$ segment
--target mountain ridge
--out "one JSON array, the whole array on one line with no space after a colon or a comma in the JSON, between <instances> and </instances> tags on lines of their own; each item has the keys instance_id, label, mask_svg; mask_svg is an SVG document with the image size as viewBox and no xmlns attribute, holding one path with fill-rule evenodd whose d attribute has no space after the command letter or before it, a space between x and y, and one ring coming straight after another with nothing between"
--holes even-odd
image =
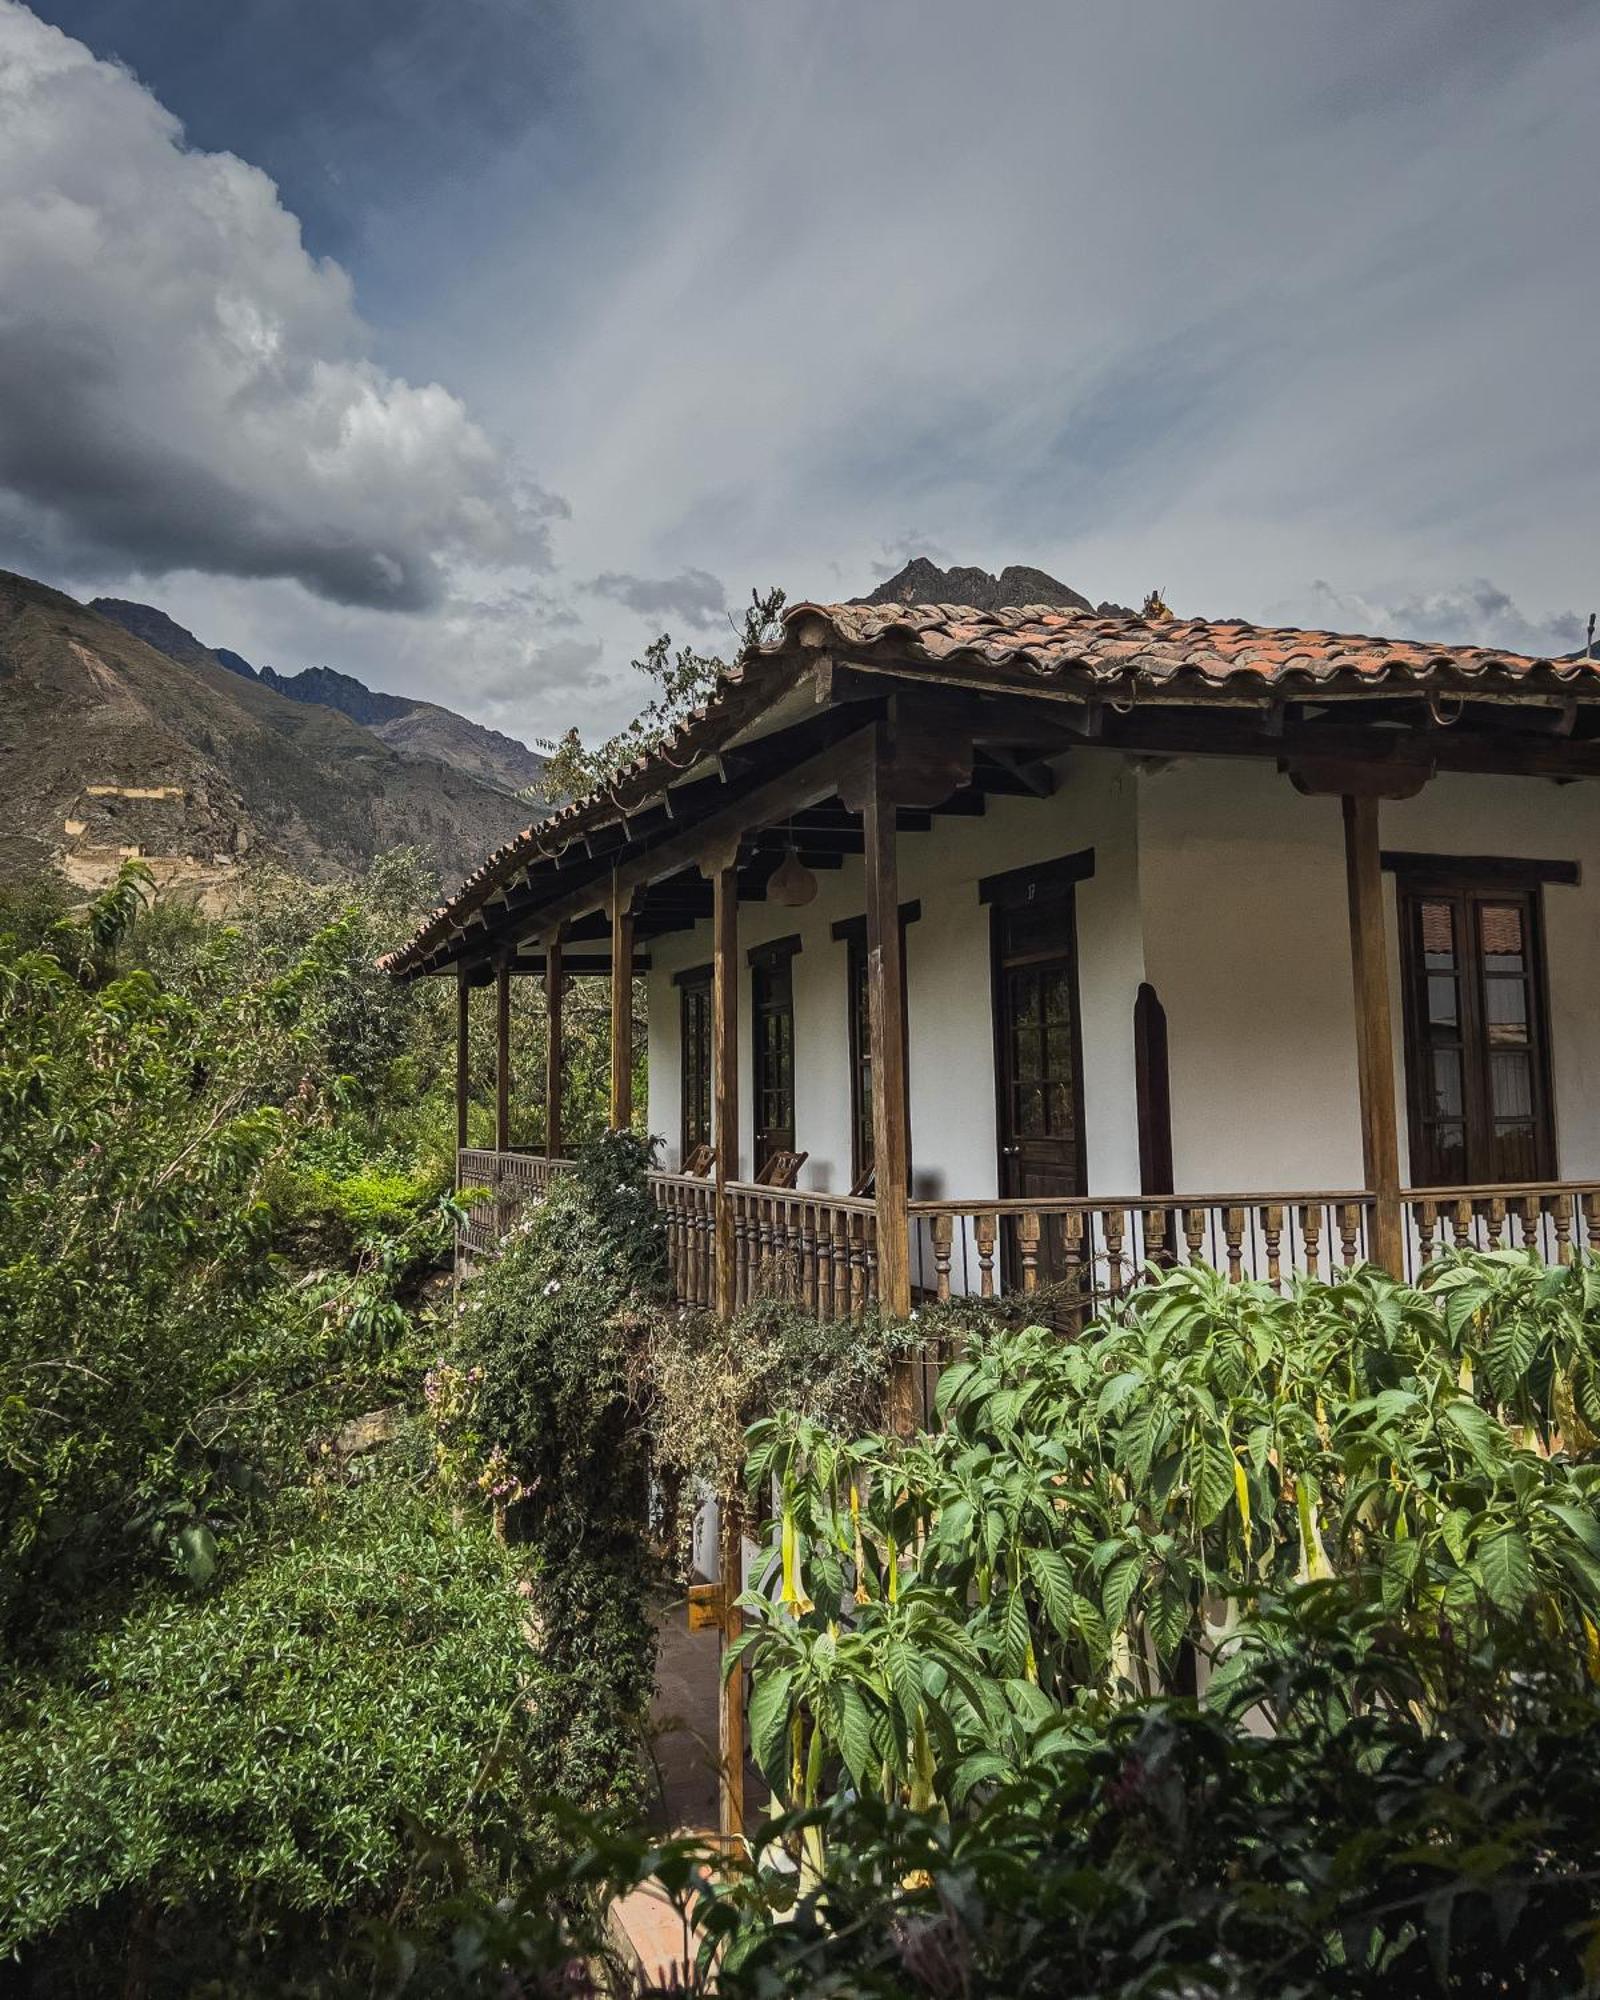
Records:
<instances>
[{"instance_id":1,"label":"mountain ridge","mask_svg":"<svg viewBox=\"0 0 1600 2000\"><path fill-rule=\"evenodd\" d=\"M183 661L47 584L0 570L0 878L15 880L53 868L85 891L99 888L131 854L147 860L159 884L174 885L211 907L225 907L248 864L258 858L322 879L358 868L393 845L416 844L430 853L443 878L454 880L529 819L530 808L470 772L414 751L407 755L335 709L290 698L227 667L180 626L162 635L189 653Z\"/></svg>"},{"instance_id":2,"label":"mountain ridge","mask_svg":"<svg viewBox=\"0 0 1600 2000\"><path fill-rule=\"evenodd\" d=\"M241 678L264 686L288 700L330 708L371 731L400 755L416 761L446 763L513 796L536 782L546 760L520 741L436 703L369 688L356 677L325 666L310 667L288 676L269 666L259 668L229 648L210 648L158 607L141 602L101 596L91 600L88 609L112 620L182 665L192 665L201 658Z\"/></svg>"}]
</instances>

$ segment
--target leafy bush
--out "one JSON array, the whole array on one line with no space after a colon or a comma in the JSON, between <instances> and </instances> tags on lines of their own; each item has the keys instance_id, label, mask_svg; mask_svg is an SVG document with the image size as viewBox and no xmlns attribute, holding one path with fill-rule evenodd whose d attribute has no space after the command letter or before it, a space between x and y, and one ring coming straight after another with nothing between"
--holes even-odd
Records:
<instances>
[{"instance_id":1,"label":"leafy bush","mask_svg":"<svg viewBox=\"0 0 1600 2000\"><path fill-rule=\"evenodd\" d=\"M646 1435L636 1396L639 1356L650 1316L665 1301L665 1234L646 1179L650 1148L631 1134L609 1133L584 1146L572 1171L560 1175L507 1239L499 1256L464 1288L452 1351L433 1378L440 1461L456 1477L501 1503L508 1537L526 1559L532 1615L546 1669L557 1777L566 1795L593 1803L637 1795L639 1728L651 1694L654 1642L648 1604Z\"/></svg>"},{"instance_id":2,"label":"leafy bush","mask_svg":"<svg viewBox=\"0 0 1600 2000\"><path fill-rule=\"evenodd\" d=\"M1082 1714L1032 1765L961 1813L925 1812L844 1789L810 1812L764 1822L745 1862L694 1841L656 1845L598 1830L554 1867L534 1871L511 1906L470 1913L439 1991L468 1994L598 1991L570 1968L575 1950L595 1963L608 1897L646 1882L693 1920L699 1967L680 1989L742 2000L845 1994L999 2000L1031 1995L1131 2000L1162 1994L1237 2000L1390 2000L1393 1995L1525 1994L1539 2000L1600 1993L1600 1916L1592 1838L1600 1807L1600 1693L1570 1651L1502 1622L1469 1654L1422 1633L1400 1634L1349 1583L1301 1586L1276 1618L1272 1644L1252 1653L1226 1702L1150 1697ZM827 1854L826 1877L808 1887L772 1858L808 1830ZM1454 1694L1423 1717L1427 1691L1449 1678ZM1350 1690L1368 1697L1352 1716Z\"/></svg>"},{"instance_id":3,"label":"leafy bush","mask_svg":"<svg viewBox=\"0 0 1600 2000\"><path fill-rule=\"evenodd\" d=\"M843 1781L891 1800L959 1810L974 1793L1025 1773L1087 1692L1152 1692L1190 1659L1226 1666L1239 1622L1297 1583L1346 1574L1396 1623L1447 1631L1463 1649L1504 1618L1526 1617L1600 1667L1600 1467L1536 1449L1502 1419L1522 1393L1490 1364L1524 1284L1517 1270L1444 1329L1433 1299L1370 1270L1282 1295L1192 1266L1167 1273L1074 1343L1038 1328L979 1336L938 1386L939 1426L905 1444L877 1435L851 1439L792 1413L754 1427L748 1477L780 1496L769 1556L774 1594L750 1593L740 1653L755 1672L749 1719L754 1754L782 1798L809 1806ZM1580 1313L1561 1369L1584 1376L1600 1327ZM1464 1292L1451 1262L1429 1280L1447 1299ZM1581 1298L1587 1273L1561 1278Z\"/></svg>"},{"instance_id":4,"label":"leafy bush","mask_svg":"<svg viewBox=\"0 0 1600 2000\"><path fill-rule=\"evenodd\" d=\"M824 1322L785 1300L762 1298L746 1306L726 1322L707 1312L686 1311L658 1314L650 1329L644 1372L648 1385L652 1455L680 1552L686 1551L695 1507L702 1489L724 1500L738 1496L744 1484L745 1432L762 1419L788 1410L849 1435L882 1425L893 1364L912 1350L918 1333L875 1312Z\"/></svg>"},{"instance_id":5,"label":"leafy bush","mask_svg":"<svg viewBox=\"0 0 1600 2000\"><path fill-rule=\"evenodd\" d=\"M368 1486L332 1494L326 1514L304 1509L257 1564L201 1604L161 1595L78 1647L55 1674L13 1684L0 1707L0 1794L10 1802L0 1857L0 1953L17 1950L42 1991L103 1993L129 1935L142 1938L176 1984L178 1967L213 1962L218 1932L243 1963L306 1951L334 1961L353 1916L392 1910L418 1857L418 1829L488 1859L475 1840L480 1824L512 1825L525 1816L523 1747L540 1720L539 1692L507 1556L485 1529L449 1520L391 1490Z\"/></svg>"}]
</instances>

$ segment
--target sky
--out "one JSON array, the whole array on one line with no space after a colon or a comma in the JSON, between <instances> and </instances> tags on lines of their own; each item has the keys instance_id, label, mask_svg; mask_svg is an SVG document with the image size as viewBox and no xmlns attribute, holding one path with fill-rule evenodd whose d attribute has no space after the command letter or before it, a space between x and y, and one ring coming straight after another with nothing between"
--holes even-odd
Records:
<instances>
[{"instance_id":1,"label":"sky","mask_svg":"<svg viewBox=\"0 0 1600 2000\"><path fill-rule=\"evenodd\" d=\"M658 632L724 654L752 587L825 600L863 593L914 553L945 563L1041 566L1091 597L1137 603L1155 586L1178 612L1562 652L1579 646L1600 589L1600 7L1587 0L1118 0L339 0L0 0L0 563L87 597L101 592L156 601L205 640L286 672L324 663L533 739L619 727L645 692L629 663Z\"/></svg>"}]
</instances>

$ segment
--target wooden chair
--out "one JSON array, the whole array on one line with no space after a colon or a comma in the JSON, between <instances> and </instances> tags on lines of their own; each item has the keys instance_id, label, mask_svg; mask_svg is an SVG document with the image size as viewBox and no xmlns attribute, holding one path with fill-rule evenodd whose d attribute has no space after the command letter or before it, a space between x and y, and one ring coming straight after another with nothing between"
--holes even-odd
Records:
<instances>
[{"instance_id":1,"label":"wooden chair","mask_svg":"<svg viewBox=\"0 0 1600 2000\"><path fill-rule=\"evenodd\" d=\"M799 1170L809 1156L808 1152L779 1149L770 1156L755 1177L755 1184L779 1190L794 1190Z\"/></svg>"},{"instance_id":2,"label":"wooden chair","mask_svg":"<svg viewBox=\"0 0 1600 2000\"><path fill-rule=\"evenodd\" d=\"M681 1170L685 1176L704 1178L709 1176L714 1166L716 1157L715 1148L708 1142L702 1142L693 1148L684 1161Z\"/></svg>"},{"instance_id":3,"label":"wooden chair","mask_svg":"<svg viewBox=\"0 0 1600 2000\"><path fill-rule=\"evenodd\" d=\"M876 1188L875 1165L869 1165L857 1177L848 1190L851 1198L865 1198L873 1196Z\"/></svg>"}]
</instances>

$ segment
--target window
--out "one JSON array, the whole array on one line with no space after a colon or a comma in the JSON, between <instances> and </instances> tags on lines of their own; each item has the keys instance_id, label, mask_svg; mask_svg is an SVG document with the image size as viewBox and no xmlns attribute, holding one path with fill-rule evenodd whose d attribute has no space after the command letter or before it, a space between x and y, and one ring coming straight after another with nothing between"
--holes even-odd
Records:
<instances>
[{"instance_id":1,"label":"window","mask_svg":"<svg viewBox=\"0 0 1600 2000\"><path fill-rule=\"evenodd\" d=\"M1555 1150L1550 1098L1540 894L1536 887L1498 886L1415 874L1402 878L1400 899L1406 1008L1406 1063L1411 1143L1411 1181L1419 1186L1470 1186L1554 1178Z\"/></svg>"},{"instance_id":2,"label":"window","mask_svg":"<svg viewBox=\"0 0 1600 2000\"><path fill-rule=\"evenodd\" d=\"M867 977L866 919L864 915L838 921L832 926L833 939L847 943L847 1040L851 1095L852 1187L862 1188L874 1165L871 1035ZM909 1147L910 1051L906 999L910 980L902 978L902 1026L907 1054L906 1071L908 1151ZM906 928L921 918L921 901L913 900L900 905L902 956L904 962Z\"/></svg>"},{"instance_id":3,"label":"window","mask_svg":"<svg viewBox=\"0 0 1600 2000\"><path fill-rule=\"evenodd\" d=\"M712 1036L711 967L698 967L679 976L681 1013L681 1074L682 1160L688 1161L699 1146L711 1144Z\"/></svg>"},{"instance_id":4,"label":"window","mask_svg":"<svg viewBox=\"0 0 1600 2000\"><path fill-rule=\"evenodd\" d=\"M752 970L752 1048L754 1099L755 1170L759 1175L775 1152L796 1150L794 1017L792 961L800 942L794 938L755 948L750 955Z\"/></svg>"}]
</instances>

